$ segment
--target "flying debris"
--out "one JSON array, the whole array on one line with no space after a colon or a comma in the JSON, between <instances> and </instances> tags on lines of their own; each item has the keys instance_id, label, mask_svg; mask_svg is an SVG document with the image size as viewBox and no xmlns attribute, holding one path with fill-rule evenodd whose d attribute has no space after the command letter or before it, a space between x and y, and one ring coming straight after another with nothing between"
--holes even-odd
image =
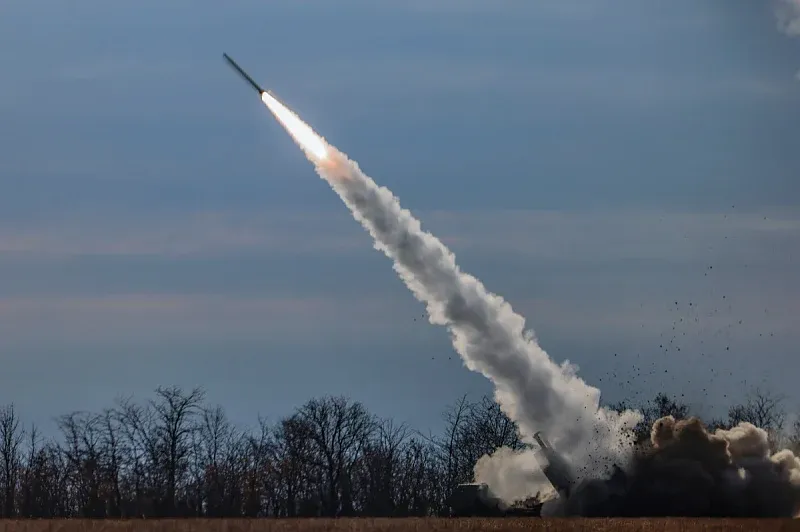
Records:
<instances>
[{"instance_id":1,"label":"flying debris","mask_svg":"<svg viewBox=\"0 0 800 532\"><path fill-rule=\"evenodd\" d=\"M232 58L225 53L223 53L224 59L228 62L230 66L236 70L238 74L244 78L260 95L262 95L267 92L252 79Z\"/></svg>"}]
</instances>

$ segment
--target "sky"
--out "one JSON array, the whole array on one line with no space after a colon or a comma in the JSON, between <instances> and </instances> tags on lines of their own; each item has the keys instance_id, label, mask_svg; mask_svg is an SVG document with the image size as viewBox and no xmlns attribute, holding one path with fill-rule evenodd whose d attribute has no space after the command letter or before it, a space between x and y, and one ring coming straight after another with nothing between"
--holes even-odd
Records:
<instances>
[{"instance_id":1,"label":"sky","mask_svg":"<svg viewBox=\"0 0 800 532\"><path fill-rule=\"evenodd\" d=\"M704 415L715 414L756 386L786 396L787 408L799 409L800 323L800 11L791 1L477 0L274 0L134 2L6 0L0 23L0 404L14 403L26 421L49 429L56 414L109 407L119 395L147 400L158 385L200 386L241 425L279 418L312 397L343 394L421 430L437 430L442 410L464 393L476 398L492 390L486 380L462 367L445 330L432 326L382 255L250 90L221 60L225 51L400 200L457 254L459 264L524 315L543 347L556 361L571 360L608 401L646 398L661 390L681 397Z\"/></svg>"}]
</instances>

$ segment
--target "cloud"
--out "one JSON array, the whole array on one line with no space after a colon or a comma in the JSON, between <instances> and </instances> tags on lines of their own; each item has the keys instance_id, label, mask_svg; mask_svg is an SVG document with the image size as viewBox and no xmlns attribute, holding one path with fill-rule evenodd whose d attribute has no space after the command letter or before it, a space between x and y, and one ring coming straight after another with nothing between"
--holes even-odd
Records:
<instances>
[{"instance_id":1,"label":"cloud","mask_svg":"<svg viewBox=\"0 0 800 532\"><path fill-rule=\"evenodd\" d=\"M0 293L0 316L12 336L47 324L72 323L71 329L121 330L182 328L264 334L264 327L281 336L302 330L310 323L323 323L331 335L401 331L412 324L420 309L397 283L362 231L342 211L276 210L257 214L210 212L144 217L127 216L44 221L0 228L0 255L6 287ZM672 301L694 302L699 335L722 331L741 320L734 333L753 338L766 331L788 334L800 316L800 309L784 288L800 283L793 250L800 249L800 212L791 209L748 212L732 208L727 212L681 212L630 210L564 211L431 211L418 213L424 228L440 236L456 253L466 270L476 274L530 318L532 326L558 337L616 338L643 339L669 324Z\"/></svg>"},{"instance_id":2,"label":"cloud","mask_svg":"<svg viewBox=\"0 0 800 532\"><path fill-rule=\"evenodd\" d=\"M212 320L214 308L228 316L282 312L286 317L304 312L333 313L337 304L364 305L364 316L379 315L373 299L395 293L390 272L376 269L380 260L362 230L342 211L276 209L263 212L175 212L159 215L124 213L9 223L0 226L0 255L6 287L0 302L0 315L55 314L59 312L168 315L187 319L195 312ZM582 211L496 210L417 212L425 229L437 234L472 269L502 293L533 308L548 308L549 316L568 316L584 298L616 298L616 306L667 297L664 290L684 299L699 287L698 281L744 295L752 308L780 308L784 287L798 281L794 250L800 249L800 211L792 209L739 210L733 207L726 211L690 212L626 209ZM651 322L639 307L619 308L620 314L591 319L596 306L588 306L581 321L617 328L632 317ZM796 312L786 306L781 311L791 316ZM390 316L389 304L382 315Z\"/></svg>"},{"instance_id":3,"label":"cloud","mask_svg":"<svg viewBox=\"0 0 800 532\"><path fill-rule=\"evenodd\" d=\"M332 215L322 218L317 212L299 212L283 211L264 215L244 216L236 213L202 212L173 215L164 217L138 216L119 218L88 217L67 221L52 221L18 225L14 227L0 227L0 254L19 256L67 257L101 255L110 256L150 256L173 257L198 256L228 256L245 253L265 253L277 251L287 253L341 253L364 244L352 237L339 222L343 216Z\"/></svg>"},{"instance_id":4,"label":"cloud","mask_svg":"<svg viewBox=\"0 0 800 532\"><path fill-rule=\"evenodd\" d=\"M425 224L458 252L525 257L530 260L587 261L595 264L638 259L679 263L728 260L748 261L752 264L780 261L782 256L767 250L795 249L800 243L800 212L796 209L768 209L740 212L734 207L726 211L686 212L634 209L579 211L512 210L434 211L418 213ZM115 215L47 220L0 226L0 255L46 258L88 256L228 257L265 254L335 256L352 255L369 249L369 243L358 227L341 211L275 209L262 213L211 211L176 213L165 215Z\"/></svg>"},{"instance_id":5,"label":"cloud","mask_svg":"<svg viewBox=\"0 0 800 532\"><path fill-rule=\"evenodd\" d=\"M374 357L450 357L445 333L427 324L418 305L396 280L385 260L372 250L368 239L343 211L283 209L256 213L194 212L144 216L120 212L95 217L50 219L3 225L0 234L0 268L5 287L0 293L0 336L10 353L81 353L84 349L141 351L151 358L182 345L174 364L189 364L195 353L281 352L274 346L290 345L299 352L327 354L372 349ZM672 386L665 379L687 367L705 379L712 350L734 374L724 383L735 385L755 353L771 360L785 356L799 340L796 324L800 318L800 303L786 287L797 286L800 278L792 253L800 247L800 211L774 209L755 212L732 208L724 212L678 212L635 210L557 211L419 211L424 228L444 237L468 272L476 274L520 312L557 359L577 360L591 378L607 375L613 353L620 352L617 374L633 376L621 358L639 353L662 372L636 386ZM664 353L658 346L673 340L683 351ZM36 364L19 361L20 367L35 368Z\"/></svg>"},{"instance_id":6,"label":"cloud","mask_svg":"<svg viewBox=\"0 0 800 532\"><path fill-rule=\"evenodd\" d=\"M791 36L796 36L800 35L800 0L778 0L776 12L777 13L779 26L781 30Z\"/></svg>"},{"instance_id":7,"label":"cloud","mask_svg":"<svg viewBox=\"0 0 800 532\"><path fill-rule=\"evenodd\" d=\"M100 296L71 296L25 297L5 298L0 301L0 316L6 317L37 313L60 313L99 314L114 313L122 315L146 314L155 318L167 316L190 316L204 314L214 315L218 313L231 314L259 314L263 317L287 316L302 317L336 311L339 302L323 298L233 298L217 295L161 294L149 294L135 293ZM367 303L362 301L361 306Z\"/></svg>"},{"instance_id":8,"label":"cloud","mask_svg":"<svg viewBox=\"0 0 800 532\"><path fill-rule=\"evenodd\" d=\"M457 244L465 249L487 252L508 253L540 260L576 260L600 263L638 259L664 261L671 263L703 262L709 260L749 260L753 263L776 260L776 254L760 254L766 247L789 248L800 243L800 212L793 210L766 210L758 212L738 212L733 208L726 212L679 212L627 209L584 211L527 211L471 212L467 214L435 213L428 217L429 223L438 225L437 230L461 239Z\"/></svg>"},{"instance_id":9,"label":"cloud","mask_svg":"<svg viewBox=\"0 0 800 532\"><path fill-rule=\"evenodd\" d=\"M48 295L7 297L0 299L0 332L6 346L53 346L113 344L125 345L143 342L168 343L174 340L193 343L207 341L258 339L265 344L282 343L304 346L330 342L346 342L357 335L363 340L390 336L394 327L391 305L376 297L360 297L344 298L326 296L306 297L255 295L156 293L120 293L101 295Z\"/></svg>"}]
</instances>

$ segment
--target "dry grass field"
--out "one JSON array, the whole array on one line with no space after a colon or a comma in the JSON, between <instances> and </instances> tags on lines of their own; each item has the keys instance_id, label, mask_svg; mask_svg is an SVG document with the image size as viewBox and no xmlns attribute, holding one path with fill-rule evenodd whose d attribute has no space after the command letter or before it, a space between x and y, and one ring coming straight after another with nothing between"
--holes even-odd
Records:
<instances>
[{"instance_id":1,"label":"dry grass field","mask_svg":"<svg viewBox=\"0 0 800 532\"><path fill-rule=\"evenodd\" d=\"M498 519L467 518L461 519L433 519L298 519L292 520L240 519L126 520L0 520L0 532L76 532L80 531L107 532L185 532L193 531L224 532L390 532L431 531L439 532L462 531L584 531L621 532L630 531L665 531L669 532L696 531L800 531L800 520L787 520L685 519L538 519L534 518Z\"/></svg>"}]
</instances>

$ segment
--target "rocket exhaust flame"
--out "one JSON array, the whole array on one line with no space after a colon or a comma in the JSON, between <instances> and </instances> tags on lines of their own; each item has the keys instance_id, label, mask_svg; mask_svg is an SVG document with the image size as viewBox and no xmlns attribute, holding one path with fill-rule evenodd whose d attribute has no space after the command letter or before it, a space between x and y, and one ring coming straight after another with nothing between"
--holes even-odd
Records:
<instances>
[{"instance_id":1,"label":"rocket exhaust flame","mask_svg":"<svg viewBox=\"0 0 800 532\"><path fill-rule=\"evenodd\" d=\"M261 95L262 100L295 141L304 151L311 160L315 163L319 163L327 157L328 153L328 146L324 139L318 135L293 112L275 98L268 92L264 91Z\"/></svg>"},{"instance_id":2,"label":"rocket exhaust flame","mask_svg":"<svg viewBox=\"0 0 800 532\"><path fill-rule=\"evenodd\" d=\"M268 91L263 89L243 68L226 53L223 53L223 57L230 67L256 91L259 93L262 101L271 111L276 118L290 134L310 159L317 163L322 162L327 156L327 143L318 135L294 113L279 101Z\"/></svg>"}]
</instances>

